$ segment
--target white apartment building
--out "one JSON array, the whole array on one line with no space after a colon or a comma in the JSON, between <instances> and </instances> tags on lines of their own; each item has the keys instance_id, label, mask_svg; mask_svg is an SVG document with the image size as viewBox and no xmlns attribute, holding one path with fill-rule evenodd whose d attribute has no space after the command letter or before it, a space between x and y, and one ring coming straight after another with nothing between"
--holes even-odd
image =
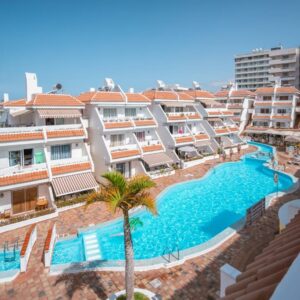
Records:
<instances>
[{"instance_id":1,"label":"white apartment building","mask_svg":"<svg viewBox=\"0 0 300 300\"><path fill-rule=\"evenodd\" d=\"M39 206L51 208L55 205L54 200L60 197L70 196L77 193L97 188L97 184L93 176L93 163L86 143L87 133L82 116L84 104L72 96L63 94L48 94L42 93L42 89L37 86L37 79L35 74L26 73L26 98L9 102L6 96L1 105L6 117L0 130L0 212L10 215L33 211Z\"/></svg>"},{"instance_id":2,"label":"white apartment building","mask_svg":"<svg viewBox=\"0 0 300 300\"><path fill-rule=\"evenodd\" d=\"M240 128L240 132L243 130L248 121L247 114L243 114L244 108L250 109L253 107L253 103L255 98L255 93L248 90L238 90L236 85L232 85L227 89L221 90L215 93L215 101L223 104L229 111L233 113L231 120L235 122L238 127Z\"/></svg>"},{"instance_id":3,"label":"white apartment building","mask_svg":"<svg viewBox=\"0 0 300 300\"><path fill-rule=\"evenodd\" d=\"M226 108L226 104L215 101L215 96L211 93L206 91L200 90L190 90L186 92L193 96L198 104L197 108L207 123L207 131L210 136L213 137L219 147L227 152L231 149L236 152L238 145L242 146L244 143L239 136L239 128L236 124L232 119L234 116L233 112Z\"/></svg>"},{"instance_id":4,"label":"white apartment building","mask_svg":"<svg viewBox=\"0 0 300 300\"><path fill-rule=\"evenodd\" d=\"M247 89L253 91L257 89L257 88L270 86L279 80L282 86L288 86L286 85L294 86L299 89L300 87L300 58L299 54L300 48L291 48L285 49L281 47L277 47L266 50L256 49L250 53L235 55L235 81L237 84L238 89Z\"/></svg>"},{"instance_id":5,"label":"white apartment building","mask_svg":"<svg viewBox=\"0 0 300 300\"><path fill-rule=\"evenodd\" d=\"M85 114L89 119L89 142L91 146L91 151L95 166L95 175L98 181L101 181L101 175L106 172L112 170L116 170L129 177L142 173L150 175L153 178L170 174L174 172L172 167L173 159L167 155L165 147L157 131L158 124L150 110L151 100L144 95L137 93L124 93L121 88L112 83L112 86L106 85L103 90L83 93L77 98L86 104Z\"/></svg>"},{"instance_id":6,"label":"white apartment building","mask_svg":"<svg viewBox=\"0 0 300 300\"><path fill-rule=\"evenodd\" d=\"M259 137L263 135L271 144L273 139L279 137L283 138L288 135L295 136L299 136L300 116L300 91L293 87L284 87L275 85L275 87L257 88L254 104L254 109L250 110L251 120L250 124L246 128L245 133L254 137Z\"/></svg>"}]
</instances>

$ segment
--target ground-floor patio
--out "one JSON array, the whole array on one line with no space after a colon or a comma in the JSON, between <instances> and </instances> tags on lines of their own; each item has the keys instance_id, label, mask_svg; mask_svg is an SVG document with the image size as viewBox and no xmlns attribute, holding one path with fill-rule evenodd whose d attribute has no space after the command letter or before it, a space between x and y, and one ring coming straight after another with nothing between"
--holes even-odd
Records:
<instances>
[{"instance_id":1,"label":"ground-floor patio","mask_svg":"<svg viewBox=\"0 0 300 300\"><path fill-rule=\"evenodd\" d=\"M223 264L228 263L241 270L273 239L278 230L278 224L277 211L281 204L293 199L300 198L300 189L292 193L279 198L267 211L265 215L252 226L242 230L216 249L200 257L192 259L179 266L168 269L163 269L136 273L136 287L145 288L161 295L163 299L218 299L220 269ZM51 221L38 223L38 238L29 261L27 272L18 276L13 282L0 285L0 299L106 299L108 295L118 290L124 289L124 272L90 272L52 276L48 275L49 270L44 268L42 259L45 240ZM106 208L104 204L96 203L87 208L81 207L72 209L61 213L56 220L58 234L76 234L77 228L109 220L115 217ZM175 175L161 178L156 180L157 186L153 191L154 195L158 195L165 187L175 183L201 177L213 166L223 161L218 159L197 166L182 170L177 170ZM12 241L18 236L24 236L28 227L0 234L0 246L5 240ZM294 166L287 165L286 171L300 178L300 171ZM278 154L279 159L283 164L288 158L282 154ZM231 160L237 160L240 155L234 154Z\"/></svg>"}]
</instances>

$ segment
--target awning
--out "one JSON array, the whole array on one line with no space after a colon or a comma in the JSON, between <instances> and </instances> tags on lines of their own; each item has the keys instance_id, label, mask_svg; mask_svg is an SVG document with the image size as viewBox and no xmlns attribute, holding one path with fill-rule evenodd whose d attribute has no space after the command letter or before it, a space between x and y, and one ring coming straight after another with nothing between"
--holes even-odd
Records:
<instances>
[{"instance_id":1,"label":"awning","mask_svg":"<svg viewBox=\"0 0 300 300\"><path fill-rule=\"evenodd\" d=\"M31 110L23 109L18 109L20 110L15 110L10 112L10 115L14 117L27 114L32 112Z\"/></svg>"},{"instance_id":2,"label":"awning","mask_svg":"<svg viewBox=\"0 0 300 300\"><path fill-rule=\"evenodd\" d=\"M40 110L37 110L40 117L41 118L77 118L82 116L80 110L76 109L50 109L44 110L38 109Z\"/></svg>"},{"instance_id":3,"label":"awning","mask_svg":"<svg viewBox=\"0 0 300 300\"><path fill-rule=\"evenodd\" d=\"M225 107L227 106L223 103L216 101L212 99L201 99L200 102L206 105L207 105L215 107Z\"/></svg>"},{"instance_id":4,"label":"awning","mask_svg":"<svg viewBox=\"0 0 300 300\"><path fill-rule=\"evenodd\" d=\"M194 147L190 146L185 146L178 148L178 152L179 151L190 153L197 151Z\"/></svg>"},{"instance_id":5,"label":"awning","mask_svg":"<svg viewBox=\"0 0 300 300\"><path fill-rule=\"evenodd\" d=\"M157 153L144 155L142 158L147 164L150 167L154 167L165 164L172 163L173 163L173 161L167 154L162 152L163 153Z\"/></svg>"},{"instance_id":6,"label":"awning","mask_svg":"<svg viewBox=\"0 0 300 300\"><path fill-rule=\"evenodd\" d=\"M161 102L160 104L165 106L168 107L185 107L189 105L191 105L191 103L184 103L175 101L171 101L169 102Z\"/></svg>"},{"instance_id":7,"label":"awning","mask_svg":"<svg viewBox=\"0 0 300 300\"><path fill-rule=\"evenodd\" d=\"M209 140L205 140L203 141L198 141L195 143L195 147L210 146L211 142Z\"/></svg>"},{"instance_id":8,"label":"awning","mask_svg":"<svg viewBox=\"0 0 300 300\"><path fill-rule=\"evenodd\" d=\"M98 184L95 179L92 173L91 172L87 172L85 173L75 174L66 176L56 177L58 178L53 178L52 183L53 188L56 196L58 197L64 195L75 193L79 192L93 189L98 187Z\"/></svg>"}]
</instances>

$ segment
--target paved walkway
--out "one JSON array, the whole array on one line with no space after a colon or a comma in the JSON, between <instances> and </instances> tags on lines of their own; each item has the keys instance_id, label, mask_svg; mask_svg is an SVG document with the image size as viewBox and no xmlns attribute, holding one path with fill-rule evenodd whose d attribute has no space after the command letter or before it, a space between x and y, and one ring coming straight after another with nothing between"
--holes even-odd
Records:
<instances>
[{"instance_id":1,"label":"paved walkway","mask_svg":"<svg viewBox=\"0 0 300 300\"><path fill-rule=\"evenodd\" d=\"M163 299L186 300L193 299L216 299L219 288L219 268L225 263L229 263L241 270L271 241L278 230L277 210L279 206L292 199L300 198L300 189L292 194L280 198L269 208L265 216L258 221L250 228L244 229L213 251L198 258L192 259L177 267L146 272L136 272L136 287L146 288L161 295ZM38 223L38 239L30 258L28 270L11 283L0 285L0 299L105 299L111 293L124 288L124 272L88 272L77 274L69 274L58 276L50 276L42 263L42 258L45 236L51 221ZM58 234L72 234L76 233L77 228L106 221L114 217L107 210L104 204L95 203L86 209L83 207L66 211L56 219ZM176 175L156 180L157 186L153 191L155 196L167 186L174 183L201 177L214 165L220 162L216 160L203 165L183 170L176 171ZM27 227L0 235L0 245L6 240L13 241L16 236L24 236ZM300 177L298 168L289 166L285 170ZM156 278L162 283L159 287L155 288L149 283ZM283 154L280 158L284 163L287 159ZM238 159L236 154L233 159Z\"/></svg>"}]
</instances>

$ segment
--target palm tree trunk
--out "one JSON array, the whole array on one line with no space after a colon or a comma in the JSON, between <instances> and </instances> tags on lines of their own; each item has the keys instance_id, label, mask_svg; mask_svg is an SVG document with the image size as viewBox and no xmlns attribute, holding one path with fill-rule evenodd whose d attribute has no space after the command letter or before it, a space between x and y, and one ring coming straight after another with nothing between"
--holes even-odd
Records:
<instances>
[{"instance_id":1,"label":"palm tree trunk","mask_svg":"<svg viewBox=\"0 0 300 300\"><path fill-rule=\"evenodd\" d=\"M128 210L123 209L124 221L124 231L125 253L125 257L126 261L125 270L125 275L126 295L126 299L129 300L133 300L134 294L134 266L133 251L133 247L131 233L129 219L129 215Z\"/></svg>"}]
</instances>

